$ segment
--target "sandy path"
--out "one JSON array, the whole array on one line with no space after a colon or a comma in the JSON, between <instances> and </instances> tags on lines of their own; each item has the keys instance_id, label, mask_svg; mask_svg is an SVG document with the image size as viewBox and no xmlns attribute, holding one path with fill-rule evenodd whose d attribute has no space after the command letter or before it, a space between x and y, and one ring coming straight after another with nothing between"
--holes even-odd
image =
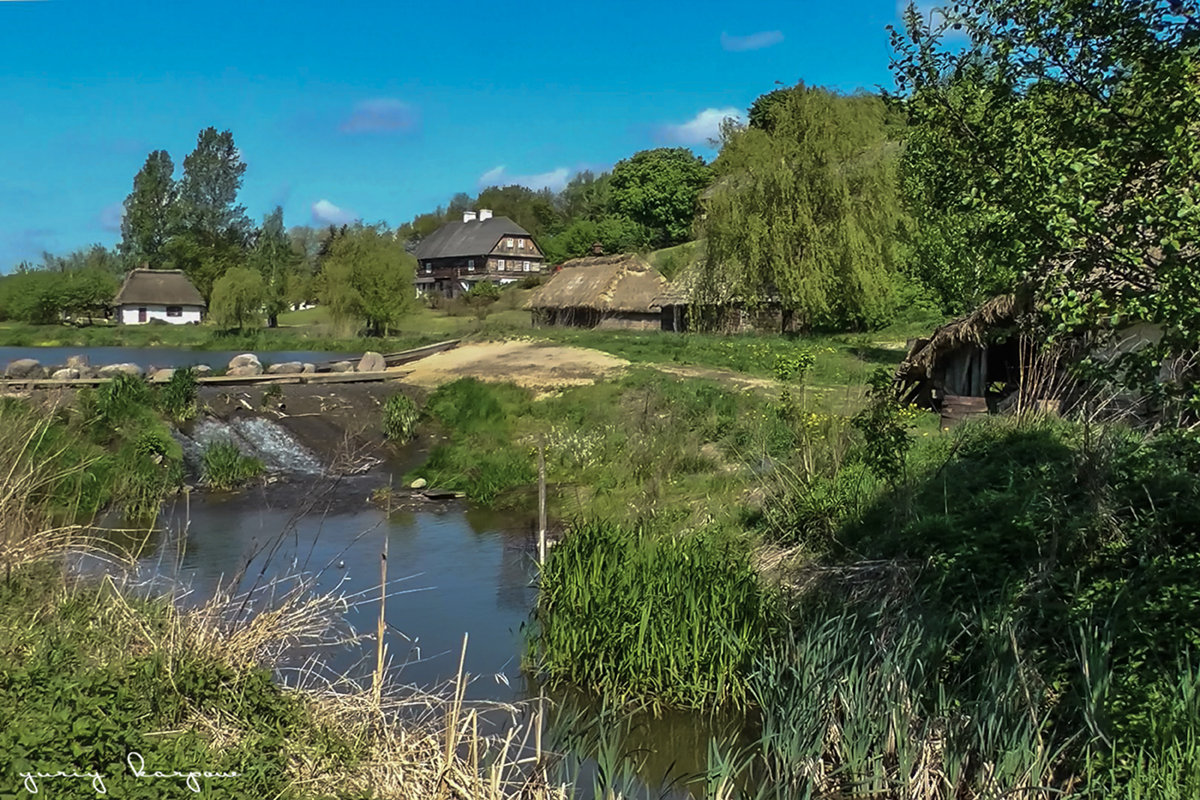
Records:
<instances>
[{"instance_id":1,"label":"sandy path","mask_svg":"<svg viewBox=\"0 0 1200 800\"><path fill-rule=\"evenodd\" d=\"M630 363L597 350L545 344L531 341L506 341L467 344L396 368L404 383L430 388L464 377L474 377L484 381L508 382L534 389L542 389L589 384L608 377Z\"/></svg>"}]
</instances>

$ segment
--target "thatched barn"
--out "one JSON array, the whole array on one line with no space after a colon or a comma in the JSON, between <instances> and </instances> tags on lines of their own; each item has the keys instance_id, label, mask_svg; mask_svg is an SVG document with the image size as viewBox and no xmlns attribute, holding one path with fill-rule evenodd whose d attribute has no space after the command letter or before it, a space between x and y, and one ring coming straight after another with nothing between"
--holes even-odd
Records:
<instances>
[{"instance_id":1,"label":"thatched barn","mask_svg":"<svg viewBox=\"0 0 1200 800\"><path fill-rule=\"evenodd\" d=\"M937 328L931 336L910 342L908 355L897 369L896 382L899 399L942 412L947 421L971 414L998 410L996 406L1020 388L1031 350L1028 340L1022 337L1022 315L1025 305L1013 295L1001 295L986 302L974 311Z\"/></svg>"},{"instance_id":2,"label":"thatched barn","mask_svg":"<svg viewBox=\"0 0 1200 800\"><path fill-rule=\"evenodd\" d=\"M777 297L769 297L753 304L748 303L734 287L724 284L712 286L704 285L704 264L696 262L682 270L657 299L661 312L662 330L681 332L695 330L723 333L771 333L792 332L797 329L796 319L784 311Z\"/></svg>"},{"instance_id":3,"label":"thatched barn","mask_svg":"<svg viewBox=\"0 0 1200 800\"><path fill-rule=\"evenodd\" d=\"M667 282L657 270L639 256L631 254L586 257L565 262L554 275L531 296L524 306L531 311L534 325L561 325L608 329L657 329L661 326L660 310L655 301L667 287Z\"/></svg>"}]
</instances>

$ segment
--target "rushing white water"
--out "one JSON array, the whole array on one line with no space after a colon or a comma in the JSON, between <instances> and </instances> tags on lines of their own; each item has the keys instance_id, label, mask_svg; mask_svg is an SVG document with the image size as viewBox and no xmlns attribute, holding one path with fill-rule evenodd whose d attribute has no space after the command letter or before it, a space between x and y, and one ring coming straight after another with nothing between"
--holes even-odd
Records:
<instances>
[{"instance_id":1,"label":"rushing white water","mask_svg":"<svg viewBox=\"0 0 1200 800\"><path fill-rule=\"evenodd\" d=\"M322 475L325 470L319 459L284 428L271 420L250 417L237 418L230 422L206 418L196 422L189 434L175 432L183 448L185 464L195 473L199 472L204 449L214 443L222 441L233 442L244 455L259 459L268 472L310 475Z\"/></svg>"}]
</instances>

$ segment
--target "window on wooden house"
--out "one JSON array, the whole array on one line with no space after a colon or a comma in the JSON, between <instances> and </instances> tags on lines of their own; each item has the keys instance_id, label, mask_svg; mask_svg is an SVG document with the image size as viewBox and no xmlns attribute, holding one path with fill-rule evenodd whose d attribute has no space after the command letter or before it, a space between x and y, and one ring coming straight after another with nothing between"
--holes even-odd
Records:
<instances>
[{"instance_id":1,"label":"window on wooden house","mask_svg":"<svg viewBox=\"0 0 1200 800\"><path fill-rule=\"evenodd\" d=\"M497 263L497 267L498 271L505 271L506 267L506 263L505 259L498 259Z\"/></svg>"},{"instance_id":2,"label":"window on wooden house","mask_svg":"<svg viewBox=\"0 0 1200 800\"><path fill-rule=\"evenodd\" d=\"M508 249L512 249L514 245L514 241L511 237L506 240L506 246Z\"/></svg>"},{"instance_id":3,"label":"window on wooden house","mask_svg":"<svg viewBox=\"0 0 1200 800\"><path fill-rule=\"evenodd\" d=\"M524 249L525 247L525 240L523 239L518 239L517 241L517 245L519 249Z\"/></svg>"},{"instance_id":4,"label":"window on wooden house","mask_svg":"<svg viewBox=\"0 0 1200 800\"><path fill-rule=\"evenodd\" d=\"M530 271L531 267L530 262L528 261L524 261L523 264L523 271L528 272Z\"/></svg>"}]
</instances>

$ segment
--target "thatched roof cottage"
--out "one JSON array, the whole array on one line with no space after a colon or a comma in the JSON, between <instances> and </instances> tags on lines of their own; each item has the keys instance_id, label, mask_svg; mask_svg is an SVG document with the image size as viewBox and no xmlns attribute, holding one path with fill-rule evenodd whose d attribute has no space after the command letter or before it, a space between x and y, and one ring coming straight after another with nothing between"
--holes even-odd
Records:
<instances>
[{"instance_id":1,"label":"thatched roof cottage","mask_svg":"<svg viewBox=\"0 0 1200 800\"><path fill-rule=\"evenodd\" d=\"M655 300L667 289L667 280L639 255L626 254L608 256L600 255L567 261L524 305L531 312L534 323L544 325L565 325L611 329L656 329L661 326L660 309Z\"/></svg>"},{"instance_id":2,"label":"thatched roof cottage","mask_svg":"<svg viewBox=\"0 0 1200 800\"><path fill-rule=\"evenodd\" d=\"M200 323L207 305L200 293L181 270L132 269L127 275L114 300L118 321L124 324L145 324L153 320L174 324Z\"/></svg>"}]
</instances>

